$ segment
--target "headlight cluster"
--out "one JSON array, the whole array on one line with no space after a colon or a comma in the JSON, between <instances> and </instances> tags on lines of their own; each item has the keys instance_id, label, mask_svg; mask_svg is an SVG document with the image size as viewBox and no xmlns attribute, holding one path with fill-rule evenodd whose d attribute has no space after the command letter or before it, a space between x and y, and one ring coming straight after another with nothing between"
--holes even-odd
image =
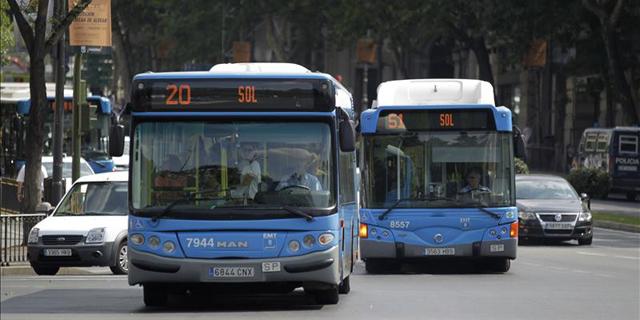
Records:
<instances>
[{"instance_id":1,"label":"headlight cluster","mask_svg":"<svg viewBox=\"0 0 640 320\"><path fill-rule=\"evenodd\" d=\"M321 246L326 246L333 242L335 236L331 233L323 233L318 236L317 239L311 234L305 235L303 239L302 244L297 240L291 240L288 245L289 252L298 252L302 246L308 249L312 249L317 242Z\"/></svg>"},{"instance_id":2,"label":"headlight cluster","mask_svg":"<svg viewBox=\"0 0 640 320\"><path fill-rule=\"evenodd\" d=\"M159 249L162 243L162 249L166 254L172 254L176 249L176 245L173 241L169 240L162 242L158 236L153 235L145 239L144 235L140 234L134 234L130 236L130 240L132 244L140 246L146 243L149 248L153 250Z\"/></svg>"},{"instance_id":3,"label":"headlight cluster","mask_svg":"<svg viewBox=\"0 0 640 320\"><path fill-rule=\"evenodd\" d=\"M29 234L28 239L28 243L30 244L34 244L38 243L39 233L39 228L32 228Z\"/></svg>"},{"instance_id":4,"label":"headlight cluster","mask_svg":"<svg viewBox=\"0 0 640 320\"><path fill-rule=\"evenodd\" d=\"M89 231L86 238L85 243L89 244L90 243L100 243L104 242L105 230L105 228L94 228Z\"/></svg>"},{"instance_id":5,"label":"headlight cluster","mask_svg":"<svg viewBox=\"0 0 640 320\"><path fill-rule=\"evenodd\" d=\"M592 219L592 214L588 211L584 211L580 213L579 217L579 221L591 221Z\"/></svg>"},{"instance_id":6,"label":"headlight cluster","mask_svg":"<svg viewBox=\"0 0 640 320\"><path fill-rule=\"evenodd\" d=\"M518 212L518 217L522 220L535 220L536 218L535 213L531 212L521 211Z\"/></svg>"}]
</instances>

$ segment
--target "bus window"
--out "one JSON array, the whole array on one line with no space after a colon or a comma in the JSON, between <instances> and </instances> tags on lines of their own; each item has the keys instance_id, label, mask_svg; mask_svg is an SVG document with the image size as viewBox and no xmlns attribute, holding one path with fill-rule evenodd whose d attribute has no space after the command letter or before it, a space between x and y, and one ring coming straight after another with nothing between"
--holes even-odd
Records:
<instances>
[{"instance_id":1,"label":"bus window","mask_svg":"<svg viewBox=\"0 0 640 320\"><path fill-rule=\"evenodd\" d=\"M619 143L618 150L620 154L624 154L637 155L638 153L638 137L636 136L624 135L620 135L619 138Z\"/></svg>"},{"instance_id":2,"label":"bus window","mask_svg":"<svg viewBox=\"0 0 640 320\"><path fill-rule=\"evenodd\" d=\"M585 150L585 151L590 152L591 152L595 151L595 147L597 135L596 133L587 133L586 137Z\"/></svg>"}]
</instances>

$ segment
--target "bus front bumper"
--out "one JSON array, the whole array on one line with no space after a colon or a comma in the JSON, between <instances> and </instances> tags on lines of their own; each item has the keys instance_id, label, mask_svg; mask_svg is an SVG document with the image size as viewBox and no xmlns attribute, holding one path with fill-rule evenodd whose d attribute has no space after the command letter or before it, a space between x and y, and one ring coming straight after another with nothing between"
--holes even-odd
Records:
<instances>
[{"instance_id":1,"label":"bus front bumper","mask_svg":"<svg viewBox=\"0 0 640 320\"><path fill-rule=\"evenodd\" d=\"M294 257L254 259L209 259L169 258L143 252L130 248L128 253L129 263L129 270L128 279L130 285L149 283L248 283L285 282L322 283L336 285L340 283L339 254L339 247L335 246L327 250ZM274 266L279 264L279 270Z\"/></svg>"},{"instance_id":2,"label":"bus front bumper","mask_svg":"<svg viewBox=\"0 0 640 320\"><path fill-rule=\"evenodd\" d=\"M442 258L473 257L502 257L512 259L516 259L517 243L517 239L508 239L492 241L482 241L466 244L446 245L439 247L432 247L396 242L387 242L364 239L360 239L360 251L363 259L372 258L414 259L417 258Z\"/></svg>"}]
</instances>

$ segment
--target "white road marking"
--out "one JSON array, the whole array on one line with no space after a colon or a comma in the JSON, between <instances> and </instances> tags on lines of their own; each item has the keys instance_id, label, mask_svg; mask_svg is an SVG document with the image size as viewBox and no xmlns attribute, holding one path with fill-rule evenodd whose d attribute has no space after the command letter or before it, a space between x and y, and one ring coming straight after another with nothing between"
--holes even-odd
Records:
<instances>
[{"instance_id":1,"label":"white road marking","mask_svg":"<svg viewBox=\"0 0 640 320\"><path fill-rule=\"evenodd\" d=\"M640 260L640 257L627 256L615 255L609 255L605 254L588 252L580 251L576 251L577 255L578 254L584 255L591 256L608 257L625 259L638 260Z\"/></svg>"}]
</instances>

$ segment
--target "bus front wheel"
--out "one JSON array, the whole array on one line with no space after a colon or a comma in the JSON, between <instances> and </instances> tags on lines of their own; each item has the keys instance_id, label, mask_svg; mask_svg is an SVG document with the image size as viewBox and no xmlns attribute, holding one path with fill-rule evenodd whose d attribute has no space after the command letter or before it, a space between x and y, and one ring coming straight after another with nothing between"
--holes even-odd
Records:
<instances>
[{"instance_id":1,"label":"bus front wheel","mask_svg":"<svg viewBox=\"0 0 640 320\"><path fill-rule=\"evenodd\" d=\"M508 272L510 268L510 262L511 260L507 258L499 258L489 262L490 269L495 272L502 273Z\"/></svg>"},{"instance_id":2,"label":"bus front wheel","mask_svg":"<svg viewBox=\"0 0 640 320\"><path fill-rule=\"evenodd\" d=\"M315 299L318 304L328 305L331 304L337 304L339 300L339 288L336 286L329 289L318 290L314 290L312 294L315 296Z\"/></svg>"},{"instance_id":3,"label":"bus front wheel","mask_svg":"<svg viewBox=\"0 0 640 320\"><path fill-rule=\"evenodd\" d=\"M166 306L168 298L168 294L167 290L164 286L160 285L149 284L145 284L143 287L144 302L146 306L153 307Z\"/></svg>"},{"instance_id":4,"label":"bus front wheel","mask_svg":"<svg viewBox=\"0 0 640 320\"><path fill-rule=\"evenodd\" d=\"M342 294L348 294L350 291L350 276L347 276L347 277L343 279L338 288L339 288L339 293Z\"/></svg>"}]
</instances>

